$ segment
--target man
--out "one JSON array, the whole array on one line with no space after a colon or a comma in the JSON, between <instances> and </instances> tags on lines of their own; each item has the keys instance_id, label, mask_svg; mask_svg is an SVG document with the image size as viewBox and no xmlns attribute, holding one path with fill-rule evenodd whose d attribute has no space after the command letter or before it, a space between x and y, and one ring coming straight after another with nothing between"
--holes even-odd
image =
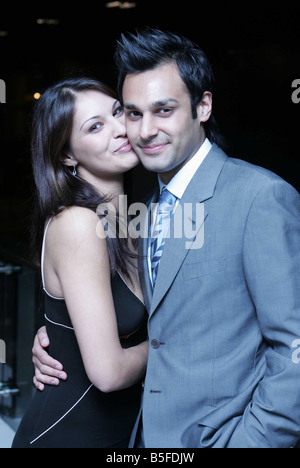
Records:
<instances>
[{"instance_id":1,"label":"man","mask_svg":"<svg viewBox=\"0 0 300 468\"><path fill-rule=\"evenodd\" d=\"M123 36L118 45L119 88L122 92L129 139L147 170L159 173L160 192L172 197L173 218L178 220L188 204L203 207L202 223L193 213L189 218L195 228L194 242L188 242L184 236L167 235L162 222L159 229L151 231L151 238L140 239L140 251L143 262L142 287L149 314L149 358L141 412L132 436L132 446L140 446L139 438L145 447L279 448L296 446L300 436L300 365L293 357L300 335L300 198L296 190L271 172L239 160L229 158L216 144L218 138L212 118L212 74L208 61L201 50L186 39L173 34L148 29L136 35ZM148 203L157 203L159 192ZM158 209L156 220L162 215ZM199 237L204 241L196 244Z\"/></svg>"}]
</instances>

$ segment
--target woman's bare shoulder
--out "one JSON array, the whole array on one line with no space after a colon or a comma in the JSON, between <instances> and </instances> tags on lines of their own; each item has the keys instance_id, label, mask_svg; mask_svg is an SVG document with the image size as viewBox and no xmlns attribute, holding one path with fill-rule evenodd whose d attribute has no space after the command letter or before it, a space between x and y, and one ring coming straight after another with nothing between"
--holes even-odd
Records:
<instances>
[{"instance_id":1,"label":"woman's bare shoulder","mask_svg":"<svg viewBox=\"0 0 300 468\"><path fill-rule=\"evenodd\" d=\"M70 250L71 250L88 243L91 246L97 244L98 248L102 245L103 248L107 249L105 235L102 235L104 231L103 226L96 213L90 209L82 207L73 206L65 209L52 219L49 229L49 241L54 244L64 247L66 244Z\"/></svg>"}]
</instances>

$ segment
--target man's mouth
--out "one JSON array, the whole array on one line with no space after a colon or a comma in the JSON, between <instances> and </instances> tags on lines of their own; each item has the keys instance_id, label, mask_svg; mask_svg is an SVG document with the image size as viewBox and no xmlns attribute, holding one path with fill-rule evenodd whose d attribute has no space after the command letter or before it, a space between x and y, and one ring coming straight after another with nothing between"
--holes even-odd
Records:
<instances>
[{"instance_id":1,"label":"man's mouth","mask_svg":"<svg viewBox=\"0 0 300 468\"><path fill-rule=\"evenodd\" d=\"M144 153L145 153L150 155L159 153L170 143L156 143L158 144L148 145L140 145L140 147Z\"/></svg>"}]
</instances>

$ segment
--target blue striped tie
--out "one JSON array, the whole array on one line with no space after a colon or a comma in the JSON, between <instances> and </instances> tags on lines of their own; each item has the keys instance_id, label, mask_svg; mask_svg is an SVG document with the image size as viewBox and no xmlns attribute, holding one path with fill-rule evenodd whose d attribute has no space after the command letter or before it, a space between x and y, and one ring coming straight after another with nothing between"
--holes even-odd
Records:
<instances>
[{"instance_id":1,"label":"blue striped tie","mask_svg":"<svg viewBox=\"0 0 300 468\"><path fill-rule=\"evenodd\" d=\"M165 187L159 196L158 203L158 207L154 229L152 234L151 243L151 259L152 281L153 287L155 286L158 270L159 265L162 254L165 241L170 225L170 221L173 214L177 197L170 192Z\"/></svg>"}]
</instances>

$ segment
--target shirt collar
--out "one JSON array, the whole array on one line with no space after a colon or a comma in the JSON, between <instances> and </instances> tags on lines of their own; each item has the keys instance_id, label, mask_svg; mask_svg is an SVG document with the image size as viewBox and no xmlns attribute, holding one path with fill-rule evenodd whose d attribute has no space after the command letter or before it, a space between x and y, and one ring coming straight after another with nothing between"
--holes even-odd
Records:
<instances>
[{"instance_id":1,"label":"shirt collar","mask_svg":"<svg viewBox=\"0 0 300 468\"><path fill-rule=\"evenodd\" d=\"M158 174L158 179L160 191L160 194L165 187L179 199L181 199L185 191L191 180L200 166L211 149L212 145L210 141L206 138L204 142L201 146L197 152L180 170L171 180L166 186L163 182Z\"/></svg>"}]
</instances>

